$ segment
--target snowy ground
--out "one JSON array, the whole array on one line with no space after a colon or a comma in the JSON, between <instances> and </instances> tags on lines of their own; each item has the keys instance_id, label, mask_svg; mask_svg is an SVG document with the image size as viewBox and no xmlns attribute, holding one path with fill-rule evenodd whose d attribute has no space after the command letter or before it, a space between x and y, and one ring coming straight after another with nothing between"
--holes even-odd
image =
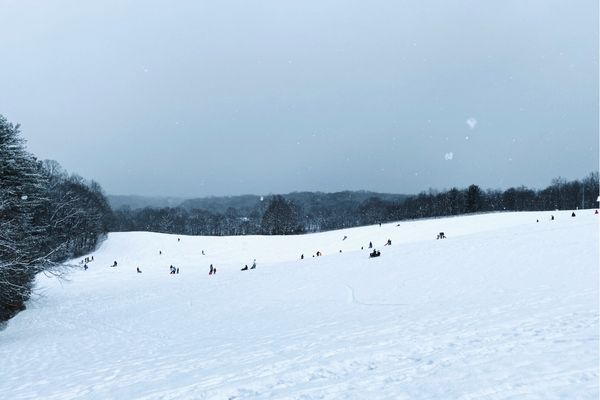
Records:
<instances>
[{"instance_id":1,"label":"snowy ground","mask_svg":"<svg viewBox=\"0 0 600 400\"><path fill-rule=\"evenodd\" d=\"M89 270L73 272L68 283L40 277L39 286L44 292L0 334L0 399L545 399L597 399L599 395L598 292L599 243L598 217L587 209L571 219L570 212L553 212L557 219L550 222L550 213L506 213L409 222L290 237L192 237L142 233L113 233L95 254ZM371 240L383 253L379 259L369 259L366 247ZM240 268L257 258L258 269L241 273ZM207 276L210 262L218 267L217 276ZM170 263L180 268L180 275L168 275ZM438 231L444 231L449 239L435 240ZM326 255L312 259L318 249ZM389 237L394 245L382 246ZM116 259L118 268L107 267Z\"/></svg>"}]
</instances>

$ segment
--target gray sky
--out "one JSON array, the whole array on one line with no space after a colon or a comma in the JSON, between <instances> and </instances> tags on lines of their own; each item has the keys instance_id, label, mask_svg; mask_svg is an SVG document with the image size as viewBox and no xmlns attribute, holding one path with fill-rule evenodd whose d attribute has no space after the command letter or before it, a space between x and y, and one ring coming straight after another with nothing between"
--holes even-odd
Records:
<instances>
[{"instance_id":1,"label":"gray sky","mask_svg":"<svg viewBox=\"0 0 600 400\"><path fill-rule=\"evenodd\" d=\"M553 177L579 178L598 168L599 150L598 103L598 0L426 0L354 1L350 0L262 1L231 0L147 1L106 0L100 1L0 0L0 113L21 125L30 150L40 158L55 159L69 170L100 182L109 194L195 196L321 190L363 189L404 193L476 183L486 188L503 188L514 185L545 187Z\"/></svg>"}]
</instances>

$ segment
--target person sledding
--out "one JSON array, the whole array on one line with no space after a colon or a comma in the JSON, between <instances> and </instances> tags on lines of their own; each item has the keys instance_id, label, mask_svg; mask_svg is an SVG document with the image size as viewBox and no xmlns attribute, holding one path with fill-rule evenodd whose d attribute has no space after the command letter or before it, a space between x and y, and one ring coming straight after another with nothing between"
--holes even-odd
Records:
<instances>
[{"instance_id":1,"label":"person sledding","mask_svg":"<svg viewBox=\"0 0 600 400\"><path fill-rule=\"evenodd\" d=\"M391 246L392 242L391 239L388 239L386 243L385 242L384 246Z\"/></svg>"},{"instance_id":2,"label":"person sledding","mask_svg":"<svg viewBox=\"0 0 600 400\"><path fill-rule=\"evenodd\" d=\"M373 249L373 252L370 253L370 258L380 257L379 256L381 255L379 250Z\"/></svg>"},{"instance_id":3,"label":"person sledding","mask_svg":"<svg viewBox=\"0 0 600 400\"><path fill-rule=\"evenodd\" d=\"M247 271L249 269L248 266L249 265L244 265L246 266L242 268L241 271Z\"/></svg>"},{"instance_id":4,"label":"person sledding","mask_svg":"<svg viewBox=\"0 0 600 400\"><path fill-rule=\"evenodd\" d=\"M142 273L141 269L138 267L136 267L137 274L138 273Z\"/></svg>"}]
</instances>

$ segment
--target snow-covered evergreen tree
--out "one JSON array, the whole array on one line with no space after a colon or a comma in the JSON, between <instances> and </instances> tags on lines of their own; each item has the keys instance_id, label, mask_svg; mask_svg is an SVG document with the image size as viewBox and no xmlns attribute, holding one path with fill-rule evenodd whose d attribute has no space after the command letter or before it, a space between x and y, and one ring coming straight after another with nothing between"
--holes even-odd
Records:
<instances>
[{"instance_id":1,"label":"snow-covered evergreen tree","mask_svg":"<svg viewBox=\"0 0 600 400\"><path fill-rule=\"evenodd\" d=\"M43 271L59 275L63 268L61 263L67 259L78 256L95 248L98 242L107 231L112 213L99 185L93 182L89 184L77 176L69 177L56 161L39 162L25 149L25 141L21 138L18 125L14 125L0 115L0 322L5 321L25 307L25 302L30 296L35 275Z\"/></svg>"}]
</instances>

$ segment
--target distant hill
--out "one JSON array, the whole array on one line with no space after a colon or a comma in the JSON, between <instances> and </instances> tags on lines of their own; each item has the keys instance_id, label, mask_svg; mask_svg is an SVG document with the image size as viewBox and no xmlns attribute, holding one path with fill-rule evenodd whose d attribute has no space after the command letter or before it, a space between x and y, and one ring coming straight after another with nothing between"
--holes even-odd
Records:
<instances>
[{"instance_id":1,"label":"distant hill","mask_svg":"<svg viewBox=\"0 0 600 400\"><path fill-rule=\"evenodd\" d=\"M294 192L282 195L287 200L292 201L303 208L308 209L316 207L331 206L335 206L339 204L352 204L357 206L370 198L376 197L385 201L393 201L400 202L406 199L409 195L381 193L366 191L345 191L341 192L330 193L318 192ZM270 200L274 195L270 194L268 195L248 195L232 196L212 197L189 199L184 201L179 205L183 208L190 210L195 209L204 210L216 213L224 213L231 208L238 210L238 212L249 213L257 208L261 208L261 204L268 204Z\"/></svg>"},{"instance_id":2,"label":"distant hill","mask_svg":"<svg viewBox=\"0 0 600 400\"><path fill-rule=\"evenodd\" d=\"M183 202L185 201L185 198L169 197L156 197L132 195L108 195L107 197L111 207L114 211L124 207L128 207L132 209L151 208L178 207Z\"/></svg>"},{"instance_id":3,"label":"distant hill","mask_svg":"<svg viewBox=\"0 0 600 400\"><path fill-rule=\"evenodd\" d=\"M323 231L389 220L391 211L398 209L409 197L405 195L360 191L345 191L333 193L313 192L295 192L282 195L246 195L211 197L182 200L163 198L156 199L137 196L129 196L113 197L114 217L111 231L153 231L157 232L212 236L262 234L268 231L273 234L274 227L268 228L263 218L269 207L274 205L275 209L271 211L271 221L286 221L286 228L295 233ZM280 196L285 199L273 202L275 196Z\"/></svg>"},{"instance_id":4,"label":"distant hill","mask_svg":"<svg viewBox=\"0 0 600 400\"><path fill-rule=\"evenodd\" d=\"M209 211L215 213L225 213L229 208L233 208L241 212L248 211L260 206L262 196L258 195L238 195L236 196L215 196L200 198L187 199L180 204L180 207L190 210L195 209Z\"/></svg>"},{"instance_id":5,"label":"distant hill","mask_svg":"<svg viewBox=\"0 0 600 400\"><path fill-rule=\"evenodd\" d=\"M178 197L159 197L132 195L108 195L107 197L113 210L117 210L126 207L133 210L147 208L181 207L188 210L203 210L215 213L223 213L232 208L240 212L245 212L249 213L253 210L260 209L262 204L267 204L274 194L267 195L253 195L215 196L189 199ZM404 201L409 195L371 192L372 191L345 191L336 193L313 192L294 192L283 195L283 197L294 202L299 206L311 208L317 206L334 205L340 203L351 204L359 204L370 198L376 197L385 201Z\"/></svg>"}]
</instances>

